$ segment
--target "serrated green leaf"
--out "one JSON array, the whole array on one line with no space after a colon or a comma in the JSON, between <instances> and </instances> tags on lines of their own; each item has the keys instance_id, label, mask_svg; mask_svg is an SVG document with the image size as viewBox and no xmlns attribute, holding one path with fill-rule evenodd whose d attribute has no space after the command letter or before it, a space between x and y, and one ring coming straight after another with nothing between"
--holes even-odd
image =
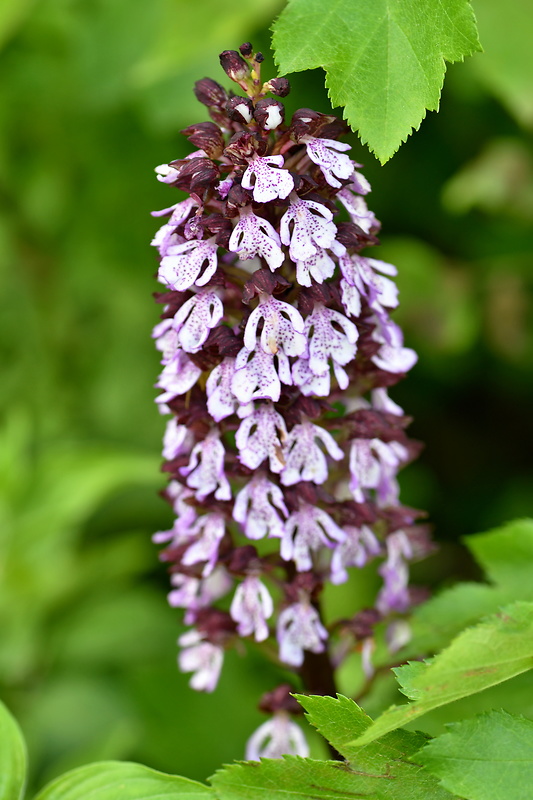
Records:
<instances>
[{"instance_id":1,"label":"serrated green leaf","mask_svg":"<svg viewBox=\"0 0 533 800\"><path fill-rule=\"evenodd\" d=\"M163 797L173 800L206 800L213 793L209 787L183 777L164 774L135 763L109 761L94 764L70 771L50 783L36 796L35 800L85 800L89 797L93 800L152 800Z\"/></svg>"},{"instance_id":2,"label":"serrated green leaf","mask_svg":"<svg viewBox=\"0 0 533 800\"><path fill-rule=\"evenodd\" d=\"M216 773L211 780L218 800L295 800L355 800L360 797L366 800L452 800L452 796L432 781L435 791L427 790L427 781L401 777L386 771L378 775L364 769L351 769L348 765L337 762L318 761L287 755L283 760L264 759L260 762L250 762L232 765ZM417 774L424 773L420 768L416 768Z\"/></svg>"},{"instance_id":3,"label":"serrated green leaf","mask_svg":"<svg viewBox=\"0 0 533 800\"><path fill-rule=\"evenodd\" d=\"M331 0L290 0L274 26L273 45L281 74L322 67L326 70L326 83L333 106L345 106L344 116L382 163L388 160L414 129L418 129L427 110L437 110L445 72L445 61L460 61L480 49L473 12L467 0L427 0L423 4L416 0Z\"/></svg>"},{"instance_id":4,"label":"serrated green leaf","mask_svg":"<svg viewBox=\"0 0 533 800\"><path fill-rule=\"evenodd\" d=\"M401 785L404 792L413 800L430 798L434 800L449 800L450 795L439 786L435 779L416 764L408 761L427 741L427 737L420 733L413 733L402 730L391 732L378 741L363 747L358 747L352 744L354 736L360 735L373 724L371 719L353 700L337 694L337 699L329 696L312 696L296 695L298 700L305 710L309 720L340 754L350 762L351 767L359 773L363 771L377 777L387 777Z\"/></svg>"},{"instance_id":5,"label":"serrated green leaf","mask_svg":"<svg viewBox=\"0 0 533 800\"><path fill-rule=\"evenodd\" d=\"M26 778L26 749L24 739L17 723L4 705L0 701L0 800L18 800L22 797Z\"/></svg>"},{"instance_id":6,"label":"serrated green leaf","mask_svg":"<svg viewBox=\"0 0 533 800\"><path fill-rule=\"evenodd\" d=\"M455 639L448 648L428 662L414 662L394 670L403 693L413 702L399 706L391 705L357 741L359 745L365 744L421 716L430 710L486 689L533 668L533 603L519 602L506 608L474 627L466 630Z\"/></svg>"},{"instance_id":7,"label":"serrated green leaf","mask_svg":"<svg viewBox=\"0 0 533 800\"><path fill-rule=\"evenodd\" d=\"M449 731L433 740L417 755L417 761L423 763L442 783L446 788L470 800L530 800L533 786L533 722L521 717L515 717L503 711L492 711L475 718L448 725Z\"/></svg>"}]
</instances>

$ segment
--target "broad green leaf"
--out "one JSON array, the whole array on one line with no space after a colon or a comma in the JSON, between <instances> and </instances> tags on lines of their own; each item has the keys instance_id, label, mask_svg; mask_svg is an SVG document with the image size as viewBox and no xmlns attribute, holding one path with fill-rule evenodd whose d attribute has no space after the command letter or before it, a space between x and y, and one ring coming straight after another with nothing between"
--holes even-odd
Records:
<instances>
[{"instance_id":1,"label":"broad green leaf","mask_svg":"<svg viewBox=\"0 0 533 800\"><path fill-rule=\"evenodd\" d=\"M22 734L17 724L4 705L0 701L0 800L18 800L22 797L26 775L26 749Z\"/></svg>"},{"instance_id":2,"label":"broad green leaf","mask_svg":"<svg viewBox=\"0 0 533 800\"><path fill-rule=\"evenodd\" d=\"M513 591L515 597L526 598L533 597L533 519L524 519L511 522L504 526L489 532L465 537L465 542L488 577L494 584Z\"/></svg>"},{"instance_id":3,"label":"broad green leaf","mask_svg":"<svg viewBox=\"0 0 533 800\"><path fill-rule=\"evenodd\" d=\"M282 760L264 759L259 762L249 762L230 766L216 773L211 780L218 800L299 800L354 800L359 797L369 800L450 800L453 796L441 789L434 780L430 782L436 787L434 792L427 790L428 783L423 779L418 782L416 778L405 778L395 774L391 771L387 772L384 762L382 774L376 774L371 770L361 769L353 770L344 763L319 761L291 756ZM416 767L417 774L424 772Z\"/></svg>"},{"instance_id":4,"label":"broad green leaf","mask_svg":"<svg viewBox=\"0 0 533 800\"><path fill-rule=\"evenodd\" d=\"M275 24L273 40L276 61L282 74L322 67L326 70L326 83L333 106L345 106L344 116L382 163L386 162L410 134L413 128L418 129L427 110L437 110L445 72L445 61L460 61L480 49L473 12L467 0L426 0L423 4L416 0L336 0L290 0Z\"/></svg>"},{"instance_id":5,"label":"broad green leaf","mask_svg":"<svg viewBox=\"0 0 533 800\"><path fill-rule=\"evenodd\" d=\"M164 774L135 763L109 761L97 763L68 772L53 781L38 794L35 800L85 800L89 797L93 800L148 800L165 797L171 800L205 800L213 794L209 787L182 777Z\"/></svg>"},{"instance_id":6,"label":"broad green leaf","mask_svg":"<svg viewBox=\"0 0 533 800\"><path fill-rule=\"evenodd\" d=\"M394 670L402 691L413 702L399 706L391 705L357 741L361 746L421 716L430 710L481 691L522 673L533 667L533 603L517 602L472 628L468 629L458 636L446 650L427 662L413 662Z\"/></svg>"},{"instance_id":7,"label":"broad green leaf","mask_svg":"<svg viewBox=\"0 0 533 800\"><path fill-rule=\"evenodd\" d=\"M449 731L433 740L415 757L438 777L446 788L470 800L531 800L533 784L533 722L521 717L514 717L503 711L492 711L478 717L449 725Z\"/></svg>"},{"instance_id":8,"label":"broad green leaf","mask_svg":"<svg viewBox=\"0 0 533 800\"><path fill-rule=\"evenodd\" d=\"M408 761L427 741L427 737L420 733L413 733L402 730L391 732L377 742L373 742L364 747L358 747L352 744L354 736L362 734L373 722L353 700L340 695L335 698L327 696L312 696L296 695L298 700L305 710L309 720L358 773L365 771L375 777L387 777L402 785L405 792L409 786L409 798L424 800L428 798L450 799L450 795L442 790L433 778L416 764Z\"/></svg>"}]
</instances>

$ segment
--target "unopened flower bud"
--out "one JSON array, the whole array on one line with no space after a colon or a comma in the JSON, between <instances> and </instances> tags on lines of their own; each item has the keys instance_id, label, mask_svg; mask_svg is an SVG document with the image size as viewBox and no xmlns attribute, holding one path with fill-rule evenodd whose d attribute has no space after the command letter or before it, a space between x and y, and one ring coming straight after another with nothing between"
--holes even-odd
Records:
<instances>
[{"instance_id":1,"label":"unopened flower bud","mask_svg":"<svg viewBox=\"0 0 533 800\"><path fill-rule=\"evenodd\" d=\"M175 185L184 191L201 194L207 189L213 186L220 178L220 173L218 168L210 159L198 157L190 160L182 167L176 180Z\"/></svg>"},{"instance_id":2,"label":"unopened flower bud","mask_svg":"<svg viewBox=\"0 0 533 800\"><path fill-rule=\"evenodd\" d=\"M250 42L246 42L248 43L243 43L239 48L241 55L246 58L252 55L253 50L252 45Z\"/></svg>"},{"instance_id":3,"label":"unopened flower bud","mask_svg":"<svg viewBox=\"0 0 533 800\"><path fill-rule=\"evenodd\" d=\"M228 101L227 108L228 115L232 120L246 125L252 121L254 108L250 99L239 96L234 96Z\"/></svg>"},{"instance_id":4,"label":"unopened flower bud","mask_svg":"<svg viewBox=\"0 0 533 800\"><path fill-rule=\"evenodd\" d=\"M194 86L194 93L196 97L200 102L208 107L215 107L220 109L224 108L228 100L228 96L224 88L215 81L209 78L205 78L196 82Z\"/></svg>"},{"instance_id":5,"label":"unopened flower bud","mask_svg":"<svg viewBox=\"0 0 533 800\"><path fill-rule=\"evenodd\" d=\"M267 131L274 130L283 123L285 111L283 104L279 101L266 98L257 102L254 113L254 117L262 129Z\"/></svg>"},{"instance_id":6,"label":"unopened flower bud","mask_svg":"<svg viewBox=\"0 0 533 800\"><path fill-rule=\"evenodd\" d=\"M229 159L235 164L247 165L249 160L256 154L261 155L264 148L256 135L245 131L240 131L233 135L224 151L224 156Z\"/></svg>"},{"instance_id":7,"label":"unopened flower bud","mask_svg":"<svg viewBox=\"0 0 533 800\"><path fill-rule=\"evenodd\" d=\"M211 158L220 158L225 145L224 139L219 127L210 121L189 126L181 131L195 146L202 150Z\"/></svg>"},{"instance_id":8,"label":"unopened flower bud","mask_svg":"<svg viewBox=\"0 0 533 800\"><path fill-rule=\"evenodd\" d=\"M290 91L290 85L289 80L283 77L278 78L271 79L267 84L268 90L273 94L279 97L284 97L288 95Z\"/></svg>"},{"instance_id":9,"label":"unopened flower bud","mask_svg":"<svg viewBox=\"0 0 533 800\"><path fill-rule=\"evenodd\" d=\"M264 60L264 56L261 52L257 52L255 56L255 61L259 64L263 62Z\"/></svg>"},{"instance_id":10,"label":"unopened flower bud","mask_svg":"<svg viewBox=\"0 0 533 800\"><path fill-rule=\"evenodd\" d=\"M250 70L248 65L237 51L230 50L225 50L219 56L221 65L224 70L230 79L240 84L244 83L249 78Z\"/></svg>"}]
</instances>

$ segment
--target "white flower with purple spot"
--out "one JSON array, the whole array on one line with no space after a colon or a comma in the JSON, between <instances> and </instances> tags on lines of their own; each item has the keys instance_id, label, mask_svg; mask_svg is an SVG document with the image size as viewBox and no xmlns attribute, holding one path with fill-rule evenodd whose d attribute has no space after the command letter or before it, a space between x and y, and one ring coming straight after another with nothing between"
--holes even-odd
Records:
<instances>
[{"instance_id":1,"label":"white flower with purple spot","mask_svg":"<svg viewBox=\"0 0 533 800\"><path fill-rule=\"evenodd\" d=\"M184 426L179 424L175 418L172 418L167 424L163 440L163 450L162 454L164 459L171 460L190 451L194 443L194 438L189 430Z\"/></svg>"},{"instance_id":2,"label":"white flower with purple spot","mask_svg":"<svg viewBox=\"0 0 533 800\"><path fill-rule=\"evenodd\" d=\"M249 207L241 211L240 217L230 237L228 248L230 252L236 252L241 260L250 259L257 255L263 257L272 271L278 269L283 263L285 257L281 248L279 235L270 223L265 219L254 214Z\"/></svg>"},{"instance_id":3,"label":"white flower with purple spot","mask_svg":"<svg viewBox=\"0 0 533 800\"><path fill-rule=\"evenodd\" d=\"M287 436L287 432L284 419L274 408L271 403L261 405L251 414L242 421L236 433L236 442L241 463L252 469L257 469L264 460L268 458L271 471L275 473L280 473L285 464L283 452L283 445Z\"/></svg>"},{"instance_id":4,"label":"white flower with purple spot","mask_svg":"<svg viewBox=\"0 0 533 800\"><path fill-rule=\"evenodd\" d=\"M301 138L306 145L307 153L310 159L319 166L326 181L329 185L335 188L340 188L342 185L341 180L347 181L352 175L354 171L354 163L344 152L352 148L349 144L330 139L325 139L306 136Z\"/></svg>"},{"instance_id":5,"label":"white flower with purple spot","mask_svg":"<svg viewBox=\"0 0 533 800\"><path fill-rule=\"evenodd\" d=\"M309 359L305 358L300 358L294 363L292 372L293 382L300 390L304 396L309 396L314 395L320 397L325 397L329 395L330 391L330 372L329 368L321 375L317 376L311 370L309 366ZM335 373L340 372L337 376L338 381L341 388L346 384L348 377L342 368L338 367L334 364Z\"/></svg>"},{"instance_id":6,"label":"white flower with purple spot","mask_svg":"<svg viewBox=\"0 0 533 800\"><path fill-rule=\"evenodd\" d=\"M372 335L373 339L381 344L379 351L371 359L376 366L382 370L396 374L406 372L412 368L418 359L416 352L410 348L403 347L403 335L401 329L394 323L390 320L387 325L381 324L384 320L378 318L378 325Z\"/></svg>"},{"instance_id":7,"label":"white flower with purple spot","mask_svg":"<svg viewBox=\"0 0 533 800\"><path fill-rule=\"evenodd\" d=\"M245 757L247 761L254 760L258 761L262 758L278 759L285 755L294 755L306 758L309 754L309 748L302 732L298 725L290 720L289 715L284 711L277 711L272 718L260 726L249 739L247 743Z\"/></svg>"},{"instance_id":8,"label":"white flower with purple spot","mask_svg":"<svg viewBox=\"0 0 533 800\"><path fill-rule=\"evenodd\" d=\"M262 294L258 305L250 315L246 324L244 335L244 345L250 351L255 350L259 323L262 321L262 328L260 336L260 344L265 353L274 355L281 351L287 356L295 356L302 355L306 350L306 340L304 334L304 321L299 312L294 306L267 295Z\"/></svg>"},{"instance_id":9,"label":"white flower with purple spot","mask_svg":"<svg viewBox=\"0 0 533 800\"><path fill-rule=\"evenodd\" d=\"M289 516L281 489L275 484L268 480L264 475L260 474L253 477L238 494L235 500L233 515L234 519L240 523L247 538L254 540L260 539L266 536L273 537L281 537L284 533L284 523L283 518Z\"/></svg>"},{"instance_id":10,"label":"white flower with purple spot","mask_svg":"<svg viewBox=\"0 0 533 800\"><path fill-rule=\"evenodd\" d=\"M206 285L215 272L218 265L216 236L204 240L194 239L169 247L160 264L158 275L158 280L166 285L171 289L177 291L184 291L194 285L201 286Z\"/></svg>"},{"instance_id":11,"label":"white flower with purple spot","mask_svg":"<svg viewBox=\"0 0 533 800\"><path fill-rule=\"evenodd\" d=\"M306 420L302 423L294 426L287 436L283 452L285 463L281 476L282 485L288 486L293 485L301 481L311 481L317 484L321 484L328 478L328 471L327 458L317 442L322 443L329 455L335 460L341 460L345 455L331 435L324 429Z\"/></svg>"},{"instance_id":12,"label":"white flower with purple spot","mask_svg":"<svg viewBox=\"0 0 533 800\"><path fill-rule=\"evenodd\" d=\"M249 165L242 177L241 185L246 189L253 190L254 202L263 203L269 202L278 198L285 199L294 188L294 179L288 170L283 169L284 159L282 155L270 155L265 157L256 157Z\"/></svg>"},{"instance_id":13,"label":"white flower with purple spot","mask_svg":"<svg viewBox=\"0 0 533 800\"><path fill-rule=\"evenodd\" d=\"M217 563L219 545L225 534L225 524L224 517L220 514L215 512L199 517L190 529L189 536L191 543L182 557L182 565L189 566L199 563L205 562L201 576L206 577L212 573Z\"/></svg>"},{"instance_id":14,"label":"white flower with purple spot","mask_svg":"<svg viewBox=\"0 0 533 800\"><path fill-rule=\"evenodd\" d=\"M305 333L308 340L308 364L311 371L316 375L323 375L329 368L329 360L338 365L343 366L347 364L355 358L357 347L358 331L355 325L342 314L321 304L316 304L314 310L305 320Z\"/></svg>"},{"instance_id":15,"label":"white flower with purple spot","mask_svg":"<svg viewBox=\"0 0 533 800\"><path fill-rule=\"evenodd\" d=\"M381 550L380 544L370 528L364 525L359 528L351 526L344 526L345 538L334 550L331 562L331 582L336 585L346 582L348 578L347 567L354 566L361 569L371 558L378 555Z\"/></svg>"},{"instance_id":16,"label":"white flower with purple spot","mask_svg":"<svg viewBox=\"0 0 533 800\"><path fill-rule=\"evenodd\" d=\"M347 188L343 188L337 194L338 199L341 201L347 210L352 221L362 229L367 234L373 231L379 230L380 224L372 211L368 209L366 202L359 195L355 195Z\"/></svg>"},{"instance_id":17,"label":"white flower with purple spot","mask_svg":"<svg viewBox=\"0 0 533 800\"><path fill-rule=\"evenodd\" d=\"M184 303L175 314L172 324L177 333L179 345L187 352L192 353L198 352L208 337L210 332L222 319L224 312L222 301L215 292L207 290L199 292Z\"/></svg>"},{"instance_id":18,"label":"white flower with purple spot","mask_svg":"<svg viewBox=\"0 0 533 800\"><path fill-rule=\"evenodd\" d=\"M312 280L319 284L332 277L335 271L335 261L324 248L318 247L315 253L305 260L298 260L296 263L296 278L299 285L308 287L312 285ZM342 256L346 251L346 247L337 241L333 241L329 249L337 256Z\"/></svg>"},{"instance_id":19,"label":"white flower with purple spot","mask_svg":"<svg viewBox=\"0 0 533 800\"><path fill-rule=\"evenodd\" d=\"M218 422L236 412L241 419L253 412L253 402L242 406L230 387L235 373L235 358L225 357L223 361L212 370L207 379L206 384L207 406L210 415Z\"/></svg>"},{"instance_id":20,"label":"white flower with purple spot","mask_svg":"<svg viewBox=\"0 0 533 800\"><path fill-rule=\"evenodd\" d=\"M166 365L163 370L155 387L165 390L156 398L155 402L159 404L165 404L178 396L187 392L197 381L202 371L200 368L195 365L183 351L178 351L173 360Z\"/></svg>"},{"instance_id":21,"label":"white flower with purple spot","mask_svg":"<svg viewBox=\"0 0 533 800\"><path fill-rule=\"evenodd\" d=\"M324 642L328 639L328 634L321 622L317 610L307 601L295 603L284 609L279 616L277 626L277 636L279 647L279 656L281 661L295 667L300 667L304 660L304 650L319 654L325 650Z\"/></svg>"},{"instance_id":22,"label":"white flower with purple spot","mask_svg":"<svg viewBox=\"0 0 533 800\"><path fill-rule=\"evenodd\" d=\"M302 504L299 510L291 514L285 524L285 533L281 542L280 552L283 559L287 561L294 560L297 571L306 571L313 569L312 553L318 551L323 547L332 548L335 542L343 542L346 537L344 532L324 510L308 504Z\"/></svg>"},{"instance_id":23,"label":"white flower with purple spot","mask_svg":"<svg viewBox=\"0 0 533 800\"><path fill-rule=\"evenodd\" d=\"M196 613L201 609L209 606L228 593L232 587L233 581L223 566L217 566L211 574L204 578L200 578L179 573L172 573L171 578L171 583L174 588L168 595L168 602L171 607L185 609L184 624L194 624Z\"/></svg>"},{"instance_id":24,"label":"white flower with purple spot","mask_svg":"<svg viewBox=\"0 0 533 800\"><path fill-rule=\"evenodd\" d=\"M398 497L398 488L395 476L400 465L408 459L408 453L405 447L397 442L386 443L377 438L371 439L356 439L352 440L350 452L350 488L355 501L359 503L365 502L364 489L377 489L377 498L380 505L388 505L397 501Z\"/></svg>"},{"instance_id":25,"label":"white flower with purple spot","mask_svg":"<svg viewBox=\"0 0 533 800\"><path fill-rule=\"evenodd\" d=\"M198 500L203 500L210 494L214 492L216 500L231 500L231 489L224 472L224 464L225 450L220 438L220 432L216 429L212 429L203 441L197 443L192 450L189 463L186 467L180 468L180 473L187 477L187 485L191 488L196 490L196 496Z\"/></svg>"},{"instance_id":26,"label":"white flower with purple spot","mask_svg":"<svg viewBox=\"0 0 533 800\"><path fill-rule=\"evenodd\" d=\"M316 254L319 248L330 248L336 238L337 230L333 220L333 214L324 204L313 201L301 199L294 193L289 207L281 219L280 224L280 236L282 243L289 246L289 254L292 261L304 261Z\"/></svg>"},{"instance_id":27,"label":"white flower with purple spot","mask_svg":"<svg viewBox=\"0 0 533 800\"><path fill-rule=\"evenodd\" d=\"M279 400L281 389L281 381L286 384L292 384L291 370L288 359L283 351L279 350L275 356L266 352L260 347L251 351L246 348L242 349L238 354L235 361L235 371L231 385L231 390L241 404L246 404L255 399L270 399L275 402Z\"/></svg>"},{"instance_id":28,"label":"white flower with purple spot","mask_svg":"<svg viewBox=\"0 0 533 800\"><path fill-rule=\"evenodd\" d=\"M386 541L387 549L387 559L378 570L384 580L384 584L377 598L376 607L381 613L386 614L392 611L402 612L406 611L410 604L408 588L408 581L409 575L406 561L412 558L413 554L411 545L404 531L398 530L388 536Z\"/></svg>"},{"instance_id":29,"label":"white flower with purple spot","mask_svg":"<svg viewBox=\"0 0 533 800\"><path fill-rule=\"evenodd\" d=\"M178 657L178 663L181 671L194 673L189 683L190 687L198 691L212 692L216 688L223 663L224 652L222 648L210 642L205 640L205 635L195 629L188 631L178 638L178 643L182 649Z\"/></svg>"},{"instance_id":30,"label":"white flower with purple spot","mask_svg":"<svg viewBox=\"0 0 533 800\"><path fill-rule=\"evenodd\" d=\"M268 638L269 632L266 620L272 616L274 608L272 599L267 589L257 576L248 575L236 589L230 608L230 615L237 624L237 631L242 637L253 635L258 643Z\"/></svg>"},{"instance_id":31,"label":"white flower with purple spot","mask_svg":"<svg viewBox=\"0 0 533 800\"><path fill-rule=\"evenodd\" d=\"M158 217L170 214L170 218L156 233L150 245L158 247L161 256L166 256L169 245L181 243L184 239L178 240L175 230L180 225L186 221L192 210L198 206L198 202L194 198L190 197L183 201L163 210L152 212L152 216Z\"/></svg>"}]
</instances>

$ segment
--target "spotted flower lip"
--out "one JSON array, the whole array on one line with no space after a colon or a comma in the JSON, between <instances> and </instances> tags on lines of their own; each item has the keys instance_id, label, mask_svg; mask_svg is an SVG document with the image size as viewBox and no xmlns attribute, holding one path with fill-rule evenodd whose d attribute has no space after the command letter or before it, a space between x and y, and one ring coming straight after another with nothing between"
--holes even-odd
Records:
<instances>
[{"instance_id":1,"label":"spotted flower lip","mask_svg":"<svg viewBox=\"0 0 533 800\"><path fill-rule=\"evenodd\" d=\"M328 633L320 621L317 610L309 603L304 601L292 604L283 610L279 615L277 627L277 635L279 646L279 655L282 662L295 667L300 667L304 660L304 651L309 651L315 653L323 652L325 647L324 643L328 638Z\"/></svg>"},{"instance_id":2,"label":"spotted flower lip","mask_svg":"<svg viewBox=\"0 0 533 800\"><path fill-rule=\"evenodd\" d=\"M307 152L310 159L320 167L325 179L329 185L335 188L340 188L342 184L340 179L345 180L349 179L352 175L354 171L354 164L350 158L343 153L352 148L349 144L340 142L332 139L324 139L308 136L304 136L301 141L306 144Z\"/></svg>"},{"instance_id":3,"label":"spotted flower lip","mask_svg":"<svg viewBox=\"0 0 533 800\"><path fill-rule=\"evenodd\" d=\"M179 344L186 352L195 353L199 351L209 335L210 330L216 326L223 317L224 311L222 302L216 293L212 291L202 291L192 297L182 305L174 317L172 326L176 331Z\"/></svg>"},{"instance_id":4,"label":"spotted flower lip","mask_svg":"<svg viewBox=\"0 0 533 800\"><path fill-rule=\"evenodd\" d=\"M255 641L260 642L268 638L269 634L267 620L272 616L274 609L272 598L266 587L257 576L248 575L236 590L230 609L230 614L237 624L237 630L240 636L254 635Z\"/></svg>"},{"instance_id":5,"label":"spotted flower lip","mask_svg":"<svg viewBox=\"0 0 533 800\"><path fill-rule=\"evenodd\" d=\"M260 344L265 353L274 355L281 351L287 356L298 356L305 352L307 347L304 332L304 321L298 310L289 304L266 295L261 295L259 304L250 315L246 324L244 335L244 345L250 351L254 350L256 346L257 329L262 319L263 325L260 337Z\"/></svg>"},{"instance_id":6,"label":"spotted flower lip","mask_svg":"<svg viewBox=\"0 0 533 800\"><path fill-rule=\"evenodd\" d=\"M323 509L317 508L308 504L302 504L299 510L290 515L285 524L285 532L281 542L280 554L287 561L293 560L298 571L312 570L313 565L311 554L318 551L323 547L330 548L334 546L334 542L343 542L346 538L346 534Z\"/></svg>"},{"instance_id":7,"label":"spotted flower lip","mask_svg":"<svg viewBox=\"0 0 533 800\"><path fill-rule=\"evenodd\" d=\"M235 372L232 379L231 388L234 395L244 405L255 399L269 399L273 401L279 401L281 390L281 381L285 384L292 384L292 379L288 357L282 350L278 350L276 356L265 352L262 347L257 347L251 351L245 348L240 351L235 360Z\"/></svg>"},{"instance_id":8,"label":"spotted flower lip","mask_svg":"<svg viewBox=\"0 0 533 800\"><path fill-rule=\"evenodd\" d=\"M284 160L283 155L272 155L265 157L257 157L250 163L243 176L241 183L244 188L252 190L255 202L266 203L278 198L284 199L294 190L294 180L290 172L283 168ZM255 183L252 183L252 177L255 177Z\"/></svg>"},{"instance_id":9,"label":"spotted flower lip","mask_svg":"<svg viewBox=\"0 0 533 800\"><path fill-rule=\"evenodd\" d=\"M231 500L231 490L229 482L224 473L224 461L225 451L217 430L213 429L203 441L197 443L191 451L189 463L186 467L181 467L180 472L183 476L187 476L187 485L196 490L196 496L199 500L203 500L210 494L214 492L215 498L222 500Z\"/></svg>"},{"instance_id":10,"label":"spotted flower lip","mask_svg":"<svg viewBox=\"0 0 533 800\"><path fill-rule=\"evenodd\" d=\"M198 691L213 692L217 685L223 662L224 652L221 647L204 640L203 636L199 631L192 629L181 636L178 641L182 649L178 659L181 672L194 672L190 682L190 687Z\"/></svg>"},{"instance_id":11,"label":"spotted flower lip","mask_svg":"<svg viewBox=\"0 0 533 800\"><path fill-rule=\"evenodd\" d=\"M302 732L298 725L291 721L287 713L279 711L272 718L261 725L249 739L246 748L246 760L259 760L263 758L279 759L284 755L295 755L306 758L309 754L309 748Z\"/></svg>"},{"instance_id":12,"label":"spotted flower lip","mask_svg":"<svg viewBox=\"0 0 533 800\"><path fill-rule=\"evenodd\" d=\"M293 193L289 207L280 221L280 237L283 244L288 245L290 258L295 262L299 260L304 261L310 258L318 252L318 248L330 248L336 239L337 232L336 225L332 222L333 214L325 205L315 201L301 199ZM291 233L291 223L293 226Z\"/></svg>"},{"instance_id":13,"label":"spotted flower lip","mask_svg":"<svg viewBox=\"0 0 533 800\"><path fill-rule=\"evenodd\" d=\"M284 486L290 486L302 481L311 481L317 484L324 483L328 476L327 458L317 443L317 440L322 443L329 455L335 460L341 460L344 456L344 452L337 444L332 436L324 429L307 421L293 427L287 436L283 452L285 464L281 474L281 481Z\"/></svg>"},{"instance_id":14,"label":"spotted flower lip","mask_svg":"<svg viewBox=\"0 0 533 800\"><path fill-rule=\"evenodd\" d=\"M270 223L265 219L254 214L249 207L241 211L241 216L234 229L229 240L229 250L238 254L239 259L250 259L257 255L263 257L272 271L276 270L283 264L285 257L280 245L280 239L279 235Z\"/></svg>"},{"instance_id":15,"label":"spotted flower lip","mask_svg":"<svg viewBox=\"0 0 533 800\"><path fill-rule=\"evenodd\" d=\"M251 481L241 489L235 500L233 516L242 526L247 537L253 540L260 539L266 536L273 537L282 537L285 531L284 518L288 517L288 512L281 489L275 484L269 481L264 475L260 474L253 477Z\"/></svg>"},{"instance_id":16,"label":"spotted flower lip","mask_svg":"<svg viewBox=\"0 0 533 800\"><path fill-rule=\"evenodd\" d=\"M262 404L241 422L236 434L236 442L241 462L251 469L256 469L268 458L270 470L275 473L281 472L285 465L285 460L283 454L283 444L287 437L287 431L283 417L277 412L271 404Z\"/></svg>"},{"instance_id":17,"label":"spotted flower lip","mask_svg":"<svg viewBox=\"0 0 533 800\"><path fill-rule=\"evenodd\" d=\"M162 259L157 278L171 289L178 291L184 291L194 285L202 286L208 283L217 268L217 249L216 236L205 240L195 239L168 247L167 253Z\"/></svg>"}]
</instances>

